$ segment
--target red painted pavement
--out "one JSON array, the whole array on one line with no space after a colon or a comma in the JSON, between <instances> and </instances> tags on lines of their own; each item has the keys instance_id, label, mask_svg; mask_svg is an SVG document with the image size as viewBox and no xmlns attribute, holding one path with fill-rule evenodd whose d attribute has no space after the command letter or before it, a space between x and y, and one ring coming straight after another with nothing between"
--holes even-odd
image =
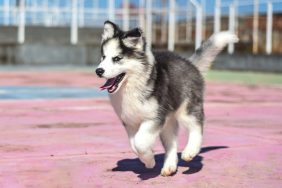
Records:
<instances>
[{"instance_id":1,"label":"red painted pavement","mask_svg":"<svg viewBox=\"0 0 282 188\"><path fill-rule=\"evenodd\" d=\"M163 177L159 176L163 158L163 151L159 143L155 146L157 165L154 170L146 170L144 167L130 150L124 129L119 122L106 98L45 100L0 100L0 187L8 188L35 187L51 188L55 187L64 188L72 187L76 188L111 187L145 187L233 187L252 187L256 188L275 187L282 187L282 87L260 87L213 83L208 83L207 87L205 108L206 118L204 143L202 151L193 161L188 163L181 161L177 174L171 177ZM42 72L38 73L21 71L23 72L0 72L0 85L37 85L93 87L102 83L92 73L78 72ZM179 137L179 152L185 146L185 134L182 128Z\"/></svg>"}]
</instances>

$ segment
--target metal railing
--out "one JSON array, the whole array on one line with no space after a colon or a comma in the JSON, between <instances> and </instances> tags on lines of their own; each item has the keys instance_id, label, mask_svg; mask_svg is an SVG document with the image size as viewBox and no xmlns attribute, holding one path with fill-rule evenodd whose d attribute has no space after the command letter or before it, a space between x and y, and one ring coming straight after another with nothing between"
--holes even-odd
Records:
<instances>
[{"instance_id":1,"label":"metal railing","mask_svg":"<svg viewBox=\"0 0 282 188\"><path fill-rule=\"evenodd\" d=\"M273 11L273 4L282 4L282 0L215 0L213 12L208 13L206 8L207 2L204 0L187 0L185 5L183 1L173 0L121 0L117 1L113 0L41 0L3 0L3 4L0 4L0 25L5 26L14 26L18 27L18 32L17 41L24 44L25 38L25 27L31 25L42 25L48 27L70 27L70 42L77 45L79 28L84 27L101 27L105 19L107 19L121 24L124 30L128 30L129 28L139 26L145 30L148 46L159 41L167 46L168 50L174 50L175 44L183 42L189 43L194 36L194 42L195 49L199 47L202 41L205 37L207 23L207 19L212 19L213 25L213 33L220 32L222 23L222 17L228 17L228 30L238 33L238 11L241 7L252 6L253 10L248 14L253 16L252 41L252 50L254 54L258 53L258 46L259 36L258 32L259 28L258 20L260 15L259 6L264 6L267 8L266 15L266 27L265 31L266 35L265 51L268 55L272 53ZM229 44L228 49L228 53L234 53L234 44ZM184 40L180 37L182 26L186 29L185 33ZM228 9L228 13L223 14L222 9ZM160 32L160 37L156 33Z\"/></svg>"}]
</instances>

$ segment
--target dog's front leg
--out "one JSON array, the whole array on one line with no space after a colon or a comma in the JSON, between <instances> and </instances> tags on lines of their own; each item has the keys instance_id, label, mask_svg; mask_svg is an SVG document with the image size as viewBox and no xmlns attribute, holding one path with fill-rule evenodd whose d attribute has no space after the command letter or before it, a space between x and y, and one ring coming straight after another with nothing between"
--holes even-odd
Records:
<instances>
[{"instance_id":1,"label":"dog's front leg","mask_svg":"<svg viewBox=\"0 0 282 188\"><path fill-rule=\"evenodd\" d=\"M137 156L138 154L138 153L135 147L134 139L138 129L138 126L134 126L126 124L123 121L123 124L125 128L128 135L129 141L129 143L133 151Z\"/></svg>"},{"instance_id":2,"label":"dog's front leg","mask_svg":"<svg viewBox=\"0 0 282 188\"><path fill-rule=\"evenodd\" d=\"M155 165L155 161L154 157L153 148L154 143L160 132L160 127L159 123L153 120L149 120L141 123L140 127L136 134L134 138L134 144L138 154L140 160L144 163L147 168L153 168Z\"/></svg>"}]
</instances>

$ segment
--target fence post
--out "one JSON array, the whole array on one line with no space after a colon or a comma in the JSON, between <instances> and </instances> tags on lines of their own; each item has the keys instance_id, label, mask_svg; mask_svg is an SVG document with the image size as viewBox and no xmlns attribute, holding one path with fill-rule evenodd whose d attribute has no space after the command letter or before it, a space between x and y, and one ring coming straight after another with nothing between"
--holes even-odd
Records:
<instances>
[{"instance_id":1,"label":"fence post","mask_svg":"<svg viewBox=\"0 0 282 188\"><path fill-rule=\"evenodd\" d=\"M92 17L93 21L93 25L96 25L94 24L98 22L98 14L99 16L98 12L99 2L97 0L93 0L93 6L92 10L93 14Z\"/></svg>"},{"instance_id":2,"label":"fence post","mask_svg":"<svg viewBox=\"0 0 282 188\"><path fill-rule=\"evenodd\" d=\"M196 36L195 49L197 49L201 46L202 38L202 7L200 6L198 6L197 9L196 25Z\"/></svg>"},{"instance_id":3,"label":"fence post","mask_svg":"<svg viewBox=\"0 0 282 188\"><path fill-rule=\"evenodd\" d=\"M254 0L254 7L253 18L254 16L253 21L253 53L256 54L258 53L258 35L259 19L258 21L259 17L259 0Z\"/></svg>"},{"instance_id":4,"label":"fence post","mask_svg":"<svg viewBox=\"0 0 282 188\"><path fill-rule=\"evenodd\" d=\"M145 4L144 0L139 0L139 9L138 13L139 15L138 14L139 18L139 26L143 29L141 30L145 31L145 24L144 15L145 17L144 12L144 4Z\"/></svg>"},{"instance_id":5,"label":"fence post","mask_svg":"<svg viewBox=\"0 0 282 188\"><path fill-rule=\"evenodd\" d=\"M186 42L189 42L189 44L192 40L192 11L193 11L190 1L188 1L187 4L186 20Z\"/></svg>"},{"instance_id":6,"label":"fence post","mask_svg":"<svg viewBox=\"0 0 282 188\"><path fill-rule=\"evenodd\" d=\"M60 25L60 10L61 12L60 8L60 4L59 0L56 0L55 9L56 20L55 24L56 26Z\"/></svg>"},{"instance_id":7,"label":"fence post","mask_svg":"<svg viewBox=\"0 0 282 188\"><path fill-rule=\"evenodd\" d=\"M170 0L169 3L169 23L168 40L168 50L172 51L174 50L175 38L175 0Z\"/></svg>"},{"instance_id":8,"label":"fence post","mask_svg":"<svg viewBox=\"0 0 282 188\"><path fill-rule=\"evenodd\" d=\"M203 30L202 34L202 38L205 39L206 35L206 1L205 0L201 0L202 14L202 32Z\"/></svg>"},{"instance_id":9,"label":"fence post","mask_svg":"<svg viewBox=\"0 0 282 188\"><path fill-rule=\"evenodd\" d=\"M50 26L49 11L49 5L48 0L44 0L43 3L44 18L44 26Z\"/></svg>"},{"instance_id":10,"label":"fence post","mask_svg":"<svg viewBox=\"0 0 282 188\"><path fill-rule=\"evenodd\" d=\"M10 4L9 0L5 0L4 3L4 8L3 6L4 10L4 23L5 25L9 25L10 17Z\"/></svg>"},{"instance_id":11,"label":"fence post","mask_svg":"<svg viewBox=\"0 0 282 188\"><path fill-rule=\"evenodd\" d=\"M84 0L80 0L80 4L79 17L79 26L84 27L84 7L85 9L84 4L85 3Z\"/></svg>"},{"instance_id":12,"label":"fence post","mask_svg":"<svg viewBox=\"0 0 282 188\"><path fill-rule=\"evenodd\" d=\"M235 9L235 5L236 4L232 3L229 8L229 31L233 33L235 33L235 15L236 17ZM234 52L234 43L229 43L228 46L228 52L229 54L233 54Z\"/></svg>"},{"instance_id":13,"label":"fence post","mask_svg":"<svg viewBox=\"0 0 282 188\"><path fill-rule=\"evenodd\" d=\"M267 23L266 40L266 52L267 54L271 54L272 52L272 33L273 17L273 9L271 1L268 1L267 6Z\"/></svg>"},{"instance_id":14,"label":"fence post","mask_svg":"<svg viewBox=\"0 0 282 188\"><path fill-rule=\"evenodd\" d=\"M123 19L123 30L127 31L128 29L129 31L129 0L124 0L122 1L123 3L122 11Z\"/></svg>"},{"instance_id":15,"label":"fence post","mask_svg":"<svg viewBox=\"0 0 282 188\"><path fill-rule=\"evenodd\" d=\"M214 33L216 33L220 31L221 27L221 0L216 0L215 5L214 21Z\"/></svg>"},{"instance_id":16,"label":"fence post","mask_svg":"<svg viewBox=\"0 0 282 188\"><path fill-rule=\"evenodd\" d=\"M77 44L78 38L78 25L77 21L78 23L77 12L77 0L72 0L72 13L71 28L71 44Z\"/></svg>"},{"instance_id":17,"label":"fence post","mask_svg":"<svg viewBox=\"0 0 282 188\"><path fill-rule=\"evenodd\" d=\"M19 15L18 30L18 43L22 44L23 42L24 44L25 38L25 0L20 0L19 3Z\"/></svg>"},{"instance_id":18,"label":"fence post","mask_svg":"<svg viewBox=\"0 0 282 188\"><path fill-rule=\"evenodd\" d=\"M109 16L108 14L108 19L113 22L115 22L115 1L113 0L108 0L108 12Z\"/></svg>"},{"instance_id":19,"label":"fence post","mask_svg":"<svg viewBox=\"0 0 282 188\"><path fill-rule=\"evenodd\" d=\"M196 10L196 29L195 34L196 32L195 43L195 49L197 49L201 46L202 38L202 8L200 4L195 0L190 0L191 3L195 6Z\"/></svg>"},{"instance_id":20,"label":"fence post","mask_svg":"<svg viewBox=\"0 0 282 188\"><path fill-rule=\"evenodd\" d=\"M161 9L162 11L161 16L162 14L161 19L161 37L160 39L162 44L165 44L167 40L167 23L166 18L167 8L165 4L166 2L167 1L163 0L161 2Z\"/></svg>"},{"instance_id":21,"label":"fence post","mask_svg":"<svg viewBox=\"0 0 282 188\"><path fill-rule=\"evenodd\" d=\"M147 51L151 49L152 39L152 0L147 0L146 7L146 38L147 46L146 44Z\"/></svg>"}]
</instances>

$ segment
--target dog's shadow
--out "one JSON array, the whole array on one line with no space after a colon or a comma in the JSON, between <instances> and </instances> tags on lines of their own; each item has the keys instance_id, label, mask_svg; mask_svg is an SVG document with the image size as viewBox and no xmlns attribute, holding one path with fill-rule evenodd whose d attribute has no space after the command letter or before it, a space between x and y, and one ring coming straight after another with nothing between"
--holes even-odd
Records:
<instances>
[{"instance_id":1,"label":"dog's shadow","mask_svg":"<svg viewBox=\"0 0 282 188\"><path fill-rule=\"evenodd\" d=\"M132 159L124 159L117 162L117 167L113 168L112 171L131 171L138 175L139 179L145 180L156 177L160 174L161 170L164 160L164 154L157 154L156 156L155 154L156 166L152 169L146 169L143 163L142 164L138 158ZM192 161L187 162L181 159L180 155L182 154L178 153L179 163L178 161L178 166L185 167L189 168L185 172L184 170L183 174L193 174L199 172L203 167L203 157L199 155L195 157ZM201 150L200 154L208 152L213 150L229 148L226 146L210 146L208 147L203 147Z\"/></svg>"}]
</instances>

